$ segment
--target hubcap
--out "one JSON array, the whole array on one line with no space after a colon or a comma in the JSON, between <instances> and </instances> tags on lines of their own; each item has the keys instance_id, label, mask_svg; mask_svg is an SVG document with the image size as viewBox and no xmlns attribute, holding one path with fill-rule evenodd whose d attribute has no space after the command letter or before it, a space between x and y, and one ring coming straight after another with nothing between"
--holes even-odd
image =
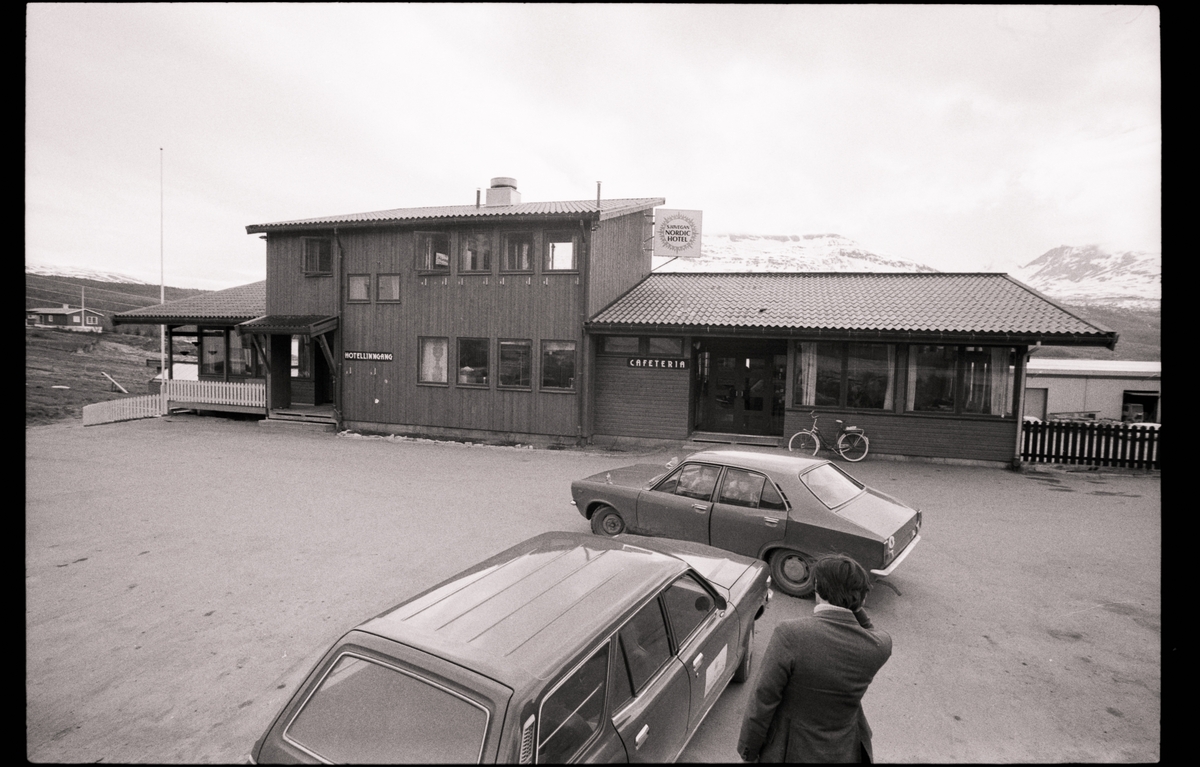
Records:
<instances>
[{"instance_id":1,"label":"hubcap","mask_svg":"<svg viewBox=\"0 0 1200 767\"><path fill-rule=\"evenodd\" d=\"M802 582L806 580L808 575L808 567L806 562L799 556L787 556L784 561L782 569L785 576L790 580L796 582Z\"/></svg>"},{"instance_id":2,"label":"hubcap","mask_svg":"<svg viewBox=\"0 0 1200 767\"><path fill-rule=\"evenodd\" d=\"M602 527L607 534L611 535L615 535L619 533L621 529L621 520L614 515L608 515L602 522Z\"/></svg>"}]
</instances>

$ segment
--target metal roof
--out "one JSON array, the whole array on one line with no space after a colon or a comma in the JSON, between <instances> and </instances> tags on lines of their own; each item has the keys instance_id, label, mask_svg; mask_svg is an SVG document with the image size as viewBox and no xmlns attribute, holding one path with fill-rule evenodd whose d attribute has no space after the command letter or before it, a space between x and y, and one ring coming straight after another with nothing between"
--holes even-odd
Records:
<instances>
[{"instance_id":1,"label":"metal roof","mask_svg":"<svg viewBox=\"0 0 1200 767\"><path fill-rule=\"evenodd\" d=\"M562 665L603 635L614 622L688 566L683 560L663 553L590 534L559 532L542 534L477 565L417 597L359 626L360 630L424 649L449 660L472 659L472 667L511 685L521 672L543 679L561 669ZM490 661L486 670L477 666L480 658Z\"/></svg>"},{"instance_id":2,"label":"metal roof","mask_svg":"<svg viewBox=\"0 0 1200 767\"><path fill-rule=\"evenodd\" d=\"M184 321L191 323L213 321L234 324L258 317L265 313L265 281L257 282L119 313L113 316L114 323L161 324L172 324Z\"/></svg>"},{"instance_id":3,"label":"metal roof","mask_svg":"<svg viewBox=\"0 0 1200 767\"><path fill-rule=\"evenodd\" d=\"M646 210L665 203L663 198L602 199L599 204L594 200L537 202L487 206L463 205L403 208L361 213L345 214L251 225L247 227L247 234L293 229L308 229L339 225L370 225L481 219L511 219L553 217L576 218L583 216L597 217L602 220Z\"/></svg>"},{"instance_id":4,"label":"metal roof","mask_svg":"<svg viewBox=\"0 0 1200 767\"><path fill-rule=\"evenodd\" d=\"M652 329L682 331L712 330L793 333L840 333L897 337L934 336L944 334L1030 338L1094 345L1115 345L1116 333L1081 318L1036 291L1004 274L994 273L674 273L652 274L588 321L588 330L613 332Z\"/></svg>"},{"instance_id":5,"label":"metal roof","mask_svg":"<svg viewBox=\"0 0 1200 767\"><path fill-rule=\"evenodd\" d=\"M1151 377L1159 377L1161 373L1161 361L1100 360L1084 359L1040 359L1033 357L1027 364L1027 375L1073 375Z\"/></svg>"}]
</instances>

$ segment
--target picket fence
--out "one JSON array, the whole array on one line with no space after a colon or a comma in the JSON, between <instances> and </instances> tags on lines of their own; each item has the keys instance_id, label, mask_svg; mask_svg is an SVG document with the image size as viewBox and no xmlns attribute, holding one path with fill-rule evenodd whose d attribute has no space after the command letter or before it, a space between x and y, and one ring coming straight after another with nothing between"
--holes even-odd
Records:
<instances>
[{"instance_id":1,"label":"picket fence","mask_svg":"<svg viewBox=\"0 0 1200 767\"><path fill-rule=\"evenodd\" d=\"M1159 460L1160 428L1114 423L1091 423L1075 421L1046 421L1023 423L1022 460L1028 462L1125 468L1160 469Z\"/></svg>"},{"instance_id":2,"label":"picket fence","mask_svg":"<svg viewBox=\"0 0 1200 767\"><path fill-rule=\"evenodd\" d=\"M162 416L165 412L165 400L161 394L131 397L83 406L83 425L87 426L145 418Z\"/></svg>"},{"instance_id":3,"label":"picket fence","mask_svg":"<svg viewBox=\"0 0 1200 767\"><path fill-rule=\"evenodd\" d=\"M241 408L265 408L266 398L265 384L261 382L230 382L175 380L166 380L163 384L159 394L132 397L87 405L83 409L83 423L87 426L167 415L169 407L202 405L223 406L235 406Z\"/></svg>"}]
</instances>

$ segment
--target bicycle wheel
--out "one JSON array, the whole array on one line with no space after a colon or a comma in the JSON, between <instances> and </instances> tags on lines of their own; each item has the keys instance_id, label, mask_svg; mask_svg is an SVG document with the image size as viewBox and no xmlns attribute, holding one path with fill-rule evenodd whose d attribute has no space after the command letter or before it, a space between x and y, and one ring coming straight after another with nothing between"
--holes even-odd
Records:
<instances>
[{"instance_id":1,"label":"bicycle wheel","mask_svg":"<svg viewBox=\"0 0 1200 767\"><path fill-rule=\"evenodd\" d=\"M837 441L837 450L842 457L846 460L854 462L860 461L866 456L869 449L869 441L865 435L858 433L842 434Z\"/></svg>"},{"instance_id":2,"label":"bicycle wheel","mask_svg":"<svg viewBox=\"0 0 1200 767\"><path fill-rule=\"evenodd\" d=\"M806 430L795 433L789 441L788 446L789 451L815 455L818 451L820 447L820 442L816 435Z\"/></svg>"}]
</instances>

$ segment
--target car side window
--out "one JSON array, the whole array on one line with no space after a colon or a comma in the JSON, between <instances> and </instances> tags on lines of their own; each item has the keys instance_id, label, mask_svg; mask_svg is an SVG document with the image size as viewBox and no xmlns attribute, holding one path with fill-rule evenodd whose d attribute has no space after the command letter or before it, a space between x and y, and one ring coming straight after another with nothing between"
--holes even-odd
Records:
<instances>
[{"instance_id":1,"label":"car side window","mask_svg":"<svg viewBox=\"0 0 1200 767\"><path fill-rule=\"evenodd\" d=\"M663 592L663 600L676 644L676 652L683 645L699 625L714 610L714 601L707 591L692 576L686 575L677 580Z\"/></svg>"},{"instance_id":2,"label":"car side window","mask_svg":"<svg viewBox=\"0 0 1200 767\"><path fill-rule=\"evenodd\" d=\"M754 508L758 507L766 478L760 474L740 469L727 468L719 497L719 503Z\"/></svg>"},{"instance_id":3,"label":"car side window","mask_svg":"<svg viewBox=\"0 0 1200 767\"><path fill-rule=\"evenodd\" d=\"M543 701L539 718L537 761L541 763L564 763L574 756L578 750L588 742L599 728L604 710L608 676L609 645L607 643L559 684Z\"/></svg>"},{"instance_id":4,"label":"car side window","mask_svg":"<svg viewBox=\"0 0 1200 767\"><path fill-rule=\"evenodd\" d=\"M766 481L764 485L759 504L760 508L782 511L787 511L786 501L778 489L772 481Z\"/></svg>"},{"instance_id":5,"label":"car side window","mask_svg":"<svg viewBox=\"0 0 1200 767\"><path fill-rule=\"evenodd\" d=\"M711 497L720 473L720 467L703 464L685 464L675 475L662 483L656 489L682 496L704 500L708 500ZM670 488L663 487L674 480Z\"/></svg>"},{"instance_id":6,"label":"car side window","mask_svg":"<svg viewBox=\"0 0 1200 767\"><path fill-rule=\"evenodd\" d=\"M666 626L657 598L646 605L619 630L618 635L624 659L634 693L638 694L645 685L670 658L671 652Z\"/></svg>"}]
</instances>

